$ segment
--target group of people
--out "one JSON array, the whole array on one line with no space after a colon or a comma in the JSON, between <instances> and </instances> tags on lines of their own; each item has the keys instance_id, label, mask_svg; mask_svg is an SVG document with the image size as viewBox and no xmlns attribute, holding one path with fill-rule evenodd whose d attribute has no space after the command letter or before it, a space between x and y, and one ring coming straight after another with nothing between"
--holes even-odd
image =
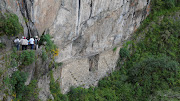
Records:
<instances>
[{"instance_id":1,"label":"group of people","mask_svg":"<svg viewBox=\"0 0 180 101\"><path fill-rule=\"evenodd\" d=\"M27 50L27 48L30 44L31 50L33 50L35 45L35 48L37 51L39 42L38 36L35 36L35 39L32 37L28 40L26 37L22 36L22 39L18 40L20 39L17 37L16 38L14 41L15 44L17 48L18 51L20 47L21 44L22 46L22 50Z\"/></svg>"}]
</instances>

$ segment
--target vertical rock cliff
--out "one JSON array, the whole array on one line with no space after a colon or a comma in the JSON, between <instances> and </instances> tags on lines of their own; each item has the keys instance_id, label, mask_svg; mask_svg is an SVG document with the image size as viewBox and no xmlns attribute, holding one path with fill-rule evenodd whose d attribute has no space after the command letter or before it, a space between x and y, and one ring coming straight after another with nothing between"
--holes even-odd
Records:
<instances>
[{"instance_id":1,"label":"vertical rock cliff","mask_svg":"<svg viewBox=\"0 0 180 101\"><path fill-rule=\"evenodd\" d=\"M97 85L98 80L103 77L108 73L115 69L116 63L117 58L118 60L118 50L115 52L113 52L113 48L117 46L121 46L125 40L127 40L131 35L138 27L143 19L148 15L150 1L148 0L87 0L81 0L71 1L65 0L61 6L57 14L55 21L49 29L50 34L54 36L55 43L59 46L60 52L59 56L56 59L57 62L64 62L63 68L53 75L60 75L61 79L60 83L63 92L66 92L70 86L76 86L83 85L86 87L90 85Z\"/></svg>"},{"instance_id":2,"label":"vertical rock cliff","mask_svg":"<svg viewBox=\"0 0 180 101\"><path fill-rule=\"evenodd\" d=\"M105 76L112 71L115 70L116 62L119 55L118 51L121 46L131 35L139 26L140 24L149 13L150 5L150 0L0 0L0 10L3 12L12 12L18 15L20 21L24 28L24 32L25 36L33 36L37 35L41 36L44 31L52 35L55 43L59 49L59 56L56 57L56 62L63 62L63 66L54 70L54 77L56 81L58 79L63 93L67 92L71 86L81 86L85 87L97 85L99 79ZM49 83L48 78L46 75L40 79L38 84L39 88L44 88L40 93L40 98L43 99L45 95L47 97L45 92L49 91L46 87ZM116 51L112 51L114 47L119 47Z\"/></svg>"}]
</instances>

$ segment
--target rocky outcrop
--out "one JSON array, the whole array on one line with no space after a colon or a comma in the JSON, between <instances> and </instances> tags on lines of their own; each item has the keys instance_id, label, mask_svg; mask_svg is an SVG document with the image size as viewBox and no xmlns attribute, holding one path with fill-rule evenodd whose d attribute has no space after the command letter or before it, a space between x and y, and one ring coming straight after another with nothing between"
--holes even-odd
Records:
<instances>
[{"instance_id":1,"label":"rocky outcrop","mask_svg":"<svg viewBox=\"0 0 180 101\"><path fill-rule=\"evenodd\" d=\"M131 35L139 26L140 24L149 13L150 5L150 0L0 0L0 10L4 12L7 11L13 12L19 16L19 19L22 24L24 28L24 34L27 36L41 35L45 30L54 37L54 42L59 48L59 55L55 58L56 62L63 62L63 67L57 68L54 72L54 76L55 80L60 79L59 82L63 93L67 92L71 86L81 86L88 87L92 85L94 86L97 85L99 79L100 79L115 69L117 60L119 55L119 48L115 51L113 51L113 47L121 47L124 41L126 41ZM45 76L46 79L40 81L39 87L42 87L43 82L49 82Z\"/></svg>"}]
</instances>

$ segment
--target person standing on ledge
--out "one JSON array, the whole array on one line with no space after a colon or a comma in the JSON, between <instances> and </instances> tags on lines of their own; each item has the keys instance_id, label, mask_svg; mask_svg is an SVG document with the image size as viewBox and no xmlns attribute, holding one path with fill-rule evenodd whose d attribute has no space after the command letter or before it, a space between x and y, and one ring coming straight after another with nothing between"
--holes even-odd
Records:
<instances>
[{"instance_id":1,"label":"person standing on ledge","mask_svg":"<svg viewBox=\"0 0 180 101\"><path fill-rule=\"evenodd\" d=\"M15 38L14 42L17 48L17 52L19 49L20 45L20 41L18 37L16 37L16 40Z\"/></svg>"},{"instance_id":2,"label":"person standing on ledge","mask_svg":"<svg viewBox=\"0 0 180 101\"><path fill-rule=\"evenodd\" d=\"M36 37L35 35L35 43L36 51L38 48L39 40L37 35Z\"/></svg>"},{"instance_id":3,"label":"person standing on ledge","mask_svg":"<svg viewBox=\"0 0 180 101\"><path fill-rule=\"evenodd\" d=\"M29 40L31 48L32 51L34 48L34 38L32 36Z\"/></svg>"},{"instance_id":4,"label":"person standing on ledge","mask_svg":"<svg viewBox=\"0 0 180 101\"><path fill-rule=\"evenodd\" d=\"M22 50L25 50L25 40L23 35L21 40L20 38L20 42L22 46Z\"/></svg>"},{"instance_id":5,"label":"person standing on ledge","mask_svg":"<svg viewBox=\"0 0 180 101\"><path fill-rule=\"evenodd\" d=\"M27 37L24 37L25 43L25 50L27 50L28 42L29 41L25 38Z\"/></svg>"}]
</instances>

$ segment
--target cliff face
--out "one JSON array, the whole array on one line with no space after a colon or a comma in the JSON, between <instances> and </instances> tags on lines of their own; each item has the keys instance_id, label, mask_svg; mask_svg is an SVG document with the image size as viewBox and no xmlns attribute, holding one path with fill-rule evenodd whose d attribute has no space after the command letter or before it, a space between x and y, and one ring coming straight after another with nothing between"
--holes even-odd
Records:
<instances>
[{"instance_id":1,"label":"cliff face","mask_svg":"<svg viewBox=\"0 0 180 101\"><path fill-rule=\"evenodd\" d=\"M67 92L70 86L82 86L87 87L90 85L97 85L98 80L105 76L108 73L115 69L116 64L119 54L118 52L119 48L113 52L113 47L121 47L124 41L128 39L131 35L139 26L141 22L148 15L150 7L150 0L0 0L0 10L3 12L9 11L15 13L18 17L24 28L24 34L27 36L41 35L44 31L50 34L54 37L54 42L59 48L59 56L56 57L56 62L63 62L63 67L57 68L54 72L54 76L55 80L59 79L60 86L63 92ZM43 80L44 76L39 82L39 87L42 87L41 83L48 80ZM43 84L48 84L47 82Z\"/></svg>"},{"instance_id":2,"label":"cliff face","mask_svg":"<svg viewBox=\"0 0 180 101\"><path fill-rule=\"evenodd\" d=\"M50 34L54 37L55 43L59 46L60 52L59 56L56 59L57 62L63 62L64 64L63 68L53 75L60 73L61 80L60 84L61 84L62 91L67 91L69 87L73 85L76 86L83 85L86 87L90 85L97 85L98 80L103 77L108 73L115 69L116 63L117 58L118 60L118 49L113 52L113 48L117 46L121 46L125 40L127 40L130 36L137 28L142 20L147 16L149 9L149 2L151 1L145 0L85 0L77 0L73 1L67 0L62 2L54 22L49 29Z\"/></svg>"}]
</instances>

